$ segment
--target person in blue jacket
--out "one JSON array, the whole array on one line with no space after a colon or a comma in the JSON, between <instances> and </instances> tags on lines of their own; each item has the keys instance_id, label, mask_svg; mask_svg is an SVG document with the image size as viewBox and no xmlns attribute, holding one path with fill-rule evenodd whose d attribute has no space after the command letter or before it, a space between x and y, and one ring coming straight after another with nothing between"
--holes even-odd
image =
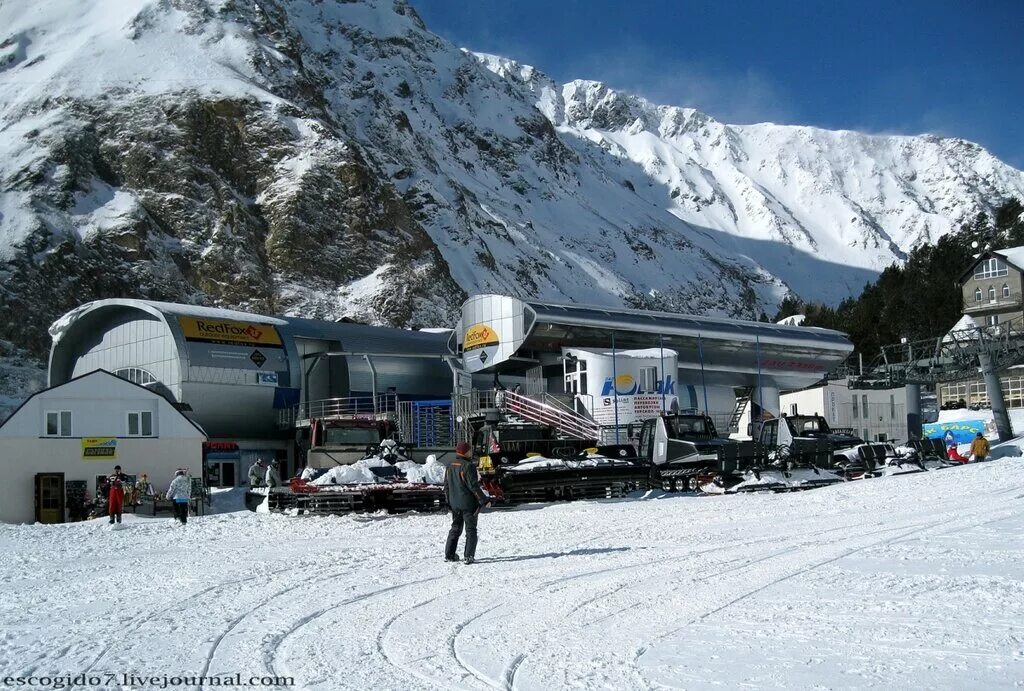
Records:
<instances>
[{"instance_id":1,"label":"person in blue jacket","mask_svg":"<svg viewBox=\"0 0 1024 691\"><path fill-rule=\"evenodd\" d=\"M191 498L191 480L184 469L179 468L176 472L175 476L171 483L166 496L173 502L174 514L176 520L180 521L183 525L187 524L188 513L189 509L189 502Z\"/></svg>"}]
</instances>

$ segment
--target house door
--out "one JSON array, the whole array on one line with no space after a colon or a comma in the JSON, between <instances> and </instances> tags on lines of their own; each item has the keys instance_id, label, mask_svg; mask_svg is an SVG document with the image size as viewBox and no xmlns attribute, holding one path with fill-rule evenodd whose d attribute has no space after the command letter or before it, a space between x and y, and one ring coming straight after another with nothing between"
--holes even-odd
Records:
<instances>
[{"instance_id":1,"label":"house door","mask_svg":"<svg viewBox=\"0 0 1024 691\"><path fill-rule=\"evenodd\" d=\"M208 462L207 475L207 485L214 487L233 487L237 485L236 468L236 461L213 460Z\"/></svg>"},{"instance_id":2,"label":"house door","mask_svg":"<svg viewBox=\"0 0 1024 691\"><path fill-rule=\"evenodd\" d=\"M36 521L45 524L64 523L65 519L64 473L40 473L35 475L35 497Z\"/></svg>"}]
</instances>

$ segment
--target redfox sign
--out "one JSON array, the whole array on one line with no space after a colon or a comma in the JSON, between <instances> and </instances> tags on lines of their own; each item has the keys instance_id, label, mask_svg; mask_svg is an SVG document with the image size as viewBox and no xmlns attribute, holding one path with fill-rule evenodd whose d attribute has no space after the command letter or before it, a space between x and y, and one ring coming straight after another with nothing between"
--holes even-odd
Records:
<instances>
[{"instance_id":1,"label":"redfox sign","mask_svg":"<svg viewBox=\"0 0 1024 691\"><path fill-rule=\"evenodd\" d=\"M186 317L179 317L179 321L186 340L235 345L281 347L282 342L275 328L270 325L239 322L223 320Z\"/></svg>"},{"instance_id":2,"label":"redfox sign","mask_svg":"<svg viewBox=\"0 0 1024 691\"><path fill-rule=\"evenodd\" d=\"M463 350L464 352L486 347L499 345L500 340L498 334L489 326L485 324L476 324L468 328L465 332Z\"/></svg>"},{"instance_id":3,"label":"redfox sign","mask_svg":"<svg viewBox=\"0 0 1024 691\"><path fill-rule=\"evenodd\" d=\"M500 338L496 331L487 324L479 323L467 328L464 334L463 343L463 358L464 366L470 371L477 371L486 367L494 361L500 344Z\"/></svg>"}]
</instances>

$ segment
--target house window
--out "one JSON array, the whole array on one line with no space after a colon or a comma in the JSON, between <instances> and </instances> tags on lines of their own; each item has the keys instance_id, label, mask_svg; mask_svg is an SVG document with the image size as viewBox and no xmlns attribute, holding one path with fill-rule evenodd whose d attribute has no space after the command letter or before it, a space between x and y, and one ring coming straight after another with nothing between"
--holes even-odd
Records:
<instances>
[{"instance_id":1,"label":"house window","mask_svg":"<svg viewBox=\"0 0 1024 691\"><path fill-rule=\"evenodd\" d=\"M980 288L976 288L975 293L975 298L976 302L981 302L983 298L983 294Z\"/></svg>"},{"instance_id":2,"label":"house window","mask_svg":"<svg viewBox=\"0 0 1024 691\"><path fill-rule=\"evenodd\" d=\"M869 417L868 406L868 397L865 393L862 397L862 408L863 417L866 421Z\"/></svg>"},{"instance_id":3,"label":"house window","mask_svg":"<svg viewBox=\"0 0 1024 691\"><path fill-rule=\"evenodd\" d=\"M72 437L72 415L71 411L45 411L45 421L44 436L53 437Z\"/></svg>"},{"instance_id":4,"label":"house window","mask_svg":"<svg viewBox=\"0 0 1024 691\"><path fill-rule=\"evenodd\" d=\"M790 405L790 415L794 416L798 415L798 404L794 403L793 403L791 404Z\"/></svg>"},{"instance_id":5,"label":"house window","mask_svg":"<svg viewBox=\"0 0 1024 691\"><path fill-rule=\"evenodd\" d=\"M1002 297L1005 298L1009 298L1010 296L1010 289L1008 285L1004 283L1002 287Z\"/></svg>"},{"instance_id":6,"label":"house window","mask_svg":"<svg viewBox=\"0 0 1024 691\"><path fill-rule=\"evenodd\" d=\"M890 394L890 418L894 420L896 417L895 396L892 394Z\"/></svg>"},{"instance_id":7,"label":"house window","mask_svg":"<svg viewBox=\"0 0 1024 691\"><path fill-rule=\"evenodd\" d=\"M990 302L995 302L996 298L996 292L994 287L990 286L988 289L988 298Z\"/></svg>"},{"instance_id":8,"label":"house window","mask_svg":"<svg viewBox=\"0 0 1024 691\"><path fill-rule=\"evenodd\" d=\"M852 407L853 419L858 419L859 413L857 395L853 393L853 403Z\"/></svg>"},{"instance_id":9,"label":"house window","mask_svg":"<svg viewBox=\"0 0 1024 691\"><path fill-rule=\"evenodd\" d=\"M640 367L640 377L642 388L642 392L649 393L655 392L657 387L657 367Z\"/></svg>"},{"instance_id":10,"label":"house window","mask_svg":"<svg viewBox=\"0 0 1024 691\"><path fill-rule=\"evenodd\" d=\"M975 267L974 279L986 279L994 277L1004 276L1008 275L1008 270L1006 264L1000 260L994 257L982 261Z\"/></svg>"},{"instance_id":11,"label":"house window","mask_svg":"<svg viewBox=\"0 0 1024 691\"><path fill-rule=\"evenodd\" d=\"M999 321L999 315L990 315L986 317L986 325L990 326L994 326L998 325Z\"/></svg>"},{"instance_id":12,"label":"house window","mask_svg":"<svg viewBox=\"0 0 1024 691\"><path fill-rule=\"evenodd\" d=\"M150 411L127 412L127 436L132 437L148 437L153 436L153 413Z\"/></svg>"}]
</instances>

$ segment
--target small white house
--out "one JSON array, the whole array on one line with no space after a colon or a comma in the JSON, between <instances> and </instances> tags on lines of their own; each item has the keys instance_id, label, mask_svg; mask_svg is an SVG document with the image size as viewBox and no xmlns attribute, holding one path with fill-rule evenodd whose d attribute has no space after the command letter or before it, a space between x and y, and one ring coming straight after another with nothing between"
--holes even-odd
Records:
<instances>
[{"instance_id":1,"label":"small white house","mask_svg":"<svg viewBox=\"0 0 1024 691\"><path fill-rule=\"evenodd\" d=\"M36 521L54 523L66 521L67 488L76 487L74 481L84 481L89 496L96 496L97 478L109 475L118 464L126 475L147 474L157 492L165 490L177 467L189 467L195 477L201 476L204 431L180 412L161 394L102 370L97 370L37 393L24 402L0 427L0 521L11 523Z\"/></svg>"}]
</instances>

